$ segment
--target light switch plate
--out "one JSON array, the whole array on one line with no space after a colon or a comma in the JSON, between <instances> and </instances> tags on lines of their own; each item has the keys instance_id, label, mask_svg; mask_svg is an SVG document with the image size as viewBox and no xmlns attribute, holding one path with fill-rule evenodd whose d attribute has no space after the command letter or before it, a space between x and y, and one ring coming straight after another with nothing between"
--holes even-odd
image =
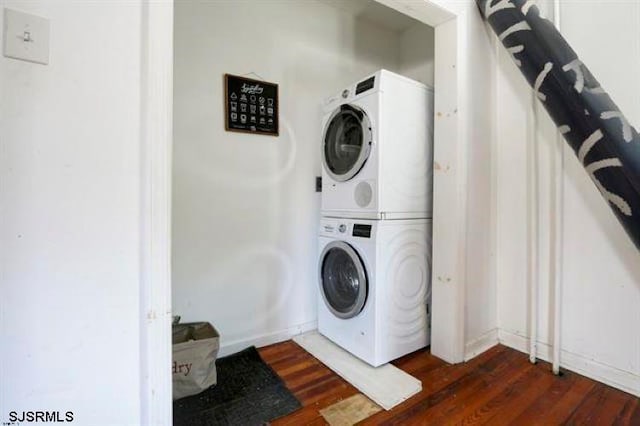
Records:
<instances>
[{"instance_id":1,"label":"light switch plate","mask_svg":"<svg viewBox=\"0 0 640 426\"><path fill-rule=\"evenodd\" d=\"M49 20L44 18L19 11L4 8L4 29L3 33L4 43L4 47L3 52L5 57L33 62L45 65L49 63Z\"/></svg>"}]
</instances>

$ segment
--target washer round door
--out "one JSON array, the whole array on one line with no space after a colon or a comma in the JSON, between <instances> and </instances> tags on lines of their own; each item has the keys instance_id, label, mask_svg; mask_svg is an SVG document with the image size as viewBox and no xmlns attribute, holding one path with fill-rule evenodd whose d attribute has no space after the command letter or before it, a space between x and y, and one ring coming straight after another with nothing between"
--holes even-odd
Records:
<instances>
[{"instance_id":1,"label":"washer round door","mask_svg":"<svg viewBox=\"0 0 640 426\"><path fill-rule=\"evenodd\" d=\"M346 319L354 317L362 311L366 301L368 290L367 276L363 262L353 248L345 242L339 241L333 241L325 247L320 257L319 268L319 276L320 292L328 309L339 318Z\"/></svg>"},{"instance_id":2,"label":"washer round door","mask_svg":"<svg viewBox=\"0 0 640 426\"><path fill-rule=\"evenodd\" d=\"M370 120L362 109L352 105L344 105L336 109L329 119L325 128L323 142L323 164L328 174L336 181L343 182L352 178L358 173L365 163L369 155L372 141L372 136Z\"/></svg>"}]
</instances>

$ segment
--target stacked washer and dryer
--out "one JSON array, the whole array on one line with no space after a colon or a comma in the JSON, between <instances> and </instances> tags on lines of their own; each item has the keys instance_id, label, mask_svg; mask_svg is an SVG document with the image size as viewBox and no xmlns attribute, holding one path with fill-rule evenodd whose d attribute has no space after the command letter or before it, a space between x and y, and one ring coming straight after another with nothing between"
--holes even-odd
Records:
<instances>
[{"instance_id":1,"label":"stacked washer and dryer","mask_svg":"<svg viewBox=\"0 0 640 426\"><path fill-rule=\"evenodd\" d=\"M433 112L433 90L423 84L385 70L381 70L327 99L324 104L322 152L322 207L319 237L319 285L318 328L320 333L356 356L373 366L378 366L428 345L430 341L431 251Z\"/></svg>"}]
</instances>

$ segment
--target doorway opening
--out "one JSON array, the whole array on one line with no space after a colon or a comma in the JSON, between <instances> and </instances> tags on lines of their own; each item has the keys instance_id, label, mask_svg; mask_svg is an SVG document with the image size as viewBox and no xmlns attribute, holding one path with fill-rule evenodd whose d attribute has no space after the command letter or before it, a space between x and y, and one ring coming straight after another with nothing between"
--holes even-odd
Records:
<instances>
[{"instance_id":1,"label":"doorway opening","mask_svg":"<svg viewBox=\"0 0 640 426\"><path fill-rule=\"evenodd\" d=\"M144 101L150 111L173 112L173 133L168 135L147 135L147 144L161 140L172 149L171 163L149 152L151 180L172 179L172 194L150 194L152 204L166 202L174 212L161 212L156 207L150 215L157 223L163 213L172 220L172 242L157 240L149 250L150 263L164 254L157 247L172 251L172 276L162 285L150 278L142 292L145 312L170 312L187 320L211 321L222 334L221 357L250 345L260 346L288 339L293 335L316 328L317 278L317 225L319 217L319 194L314 192L315 176L320 176L321 101L343 87L383 67L435 87L435 111L453 111L457 107L460 73L456 72L458 25L455 13L426 0L423 4L401 0L355 1L316 0L308 2L175 2L171 23L157 5L146 6L148 78L169 78L172 73L157 73L166 66L166 45L152 37L164 29L173 33L173 93L147 93ZM224 132L222 76L227 73L279 83L281 92L281 130L278 138ZM433 277L432 352L451 362L460 361L463 355L463 289L439 286ZM143 391L154 395L146 398L148 417L164 411L154 409L171 399L170 371L159 366L171 359L168 316L160 327L148 326L144 339L147 382ZM435 120L434 158L449 158L453 167L457 156L459 115L446 120ZM434 234L434 262L460 267L460 233ZM435 229L436 215L459 207L460 198L450 193L451 179L434 177ZM159 117L149 114L148 127Z\"/></svg>"}]
</instances>

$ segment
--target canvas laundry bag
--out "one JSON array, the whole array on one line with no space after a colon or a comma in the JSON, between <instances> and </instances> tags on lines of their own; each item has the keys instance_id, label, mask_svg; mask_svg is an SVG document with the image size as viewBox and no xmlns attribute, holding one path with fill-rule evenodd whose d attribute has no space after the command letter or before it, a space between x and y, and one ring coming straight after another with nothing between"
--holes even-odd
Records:
<instances>
[{"instance_id":1,"label":"canvas laundry bag","mask_svg":"<svg viewBox=\"0 0 640 426\"><path fill-rule=\"evenodd\" d=\"M215 363L219 348L219 334L212 325L206 322L176 324L172 326L172 338L173 360L172 367L173 389L173 400L200 393L216 383L216 372Z\"/></svg>"}]
</instances>

